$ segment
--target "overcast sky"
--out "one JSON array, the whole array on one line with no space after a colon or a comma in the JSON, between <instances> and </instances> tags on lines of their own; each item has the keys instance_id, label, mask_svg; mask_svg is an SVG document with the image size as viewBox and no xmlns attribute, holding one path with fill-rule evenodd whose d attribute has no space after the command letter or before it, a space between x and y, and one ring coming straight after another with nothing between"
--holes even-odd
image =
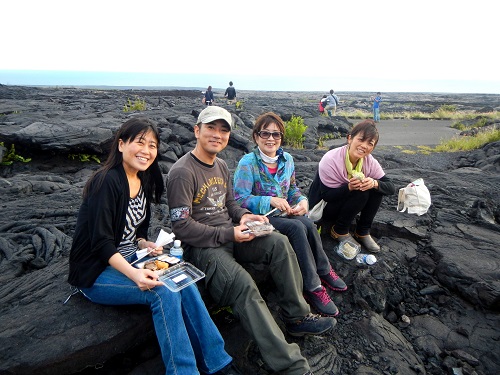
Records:
<instances>
[{"instance_id":1,"label":"overcast sky","mask_svg":"<svg viewBox=\"0 0 500 375\"><path fill-rule=\"evenodd\" d=\"M441 81L457 87L459 92L487 92L500 93L500 72L498 58L498 5L492 1L421 0L417 1L376 0L328 1L255 0L251 1L147 0L85 0L3 0L1 8L2 57L0 61L0 70L55 70L124 72L221 74L239 76L275 76L321 77L329 88L336 81L348 86L350 81L365 83L368 91L373 83L403 81Z\"/></svg>"}]
</instances>

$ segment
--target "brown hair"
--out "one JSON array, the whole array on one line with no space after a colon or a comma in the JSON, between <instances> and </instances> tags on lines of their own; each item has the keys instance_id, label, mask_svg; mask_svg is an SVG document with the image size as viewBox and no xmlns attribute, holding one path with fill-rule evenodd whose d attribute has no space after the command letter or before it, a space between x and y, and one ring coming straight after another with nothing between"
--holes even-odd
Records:
<instances>
[{"instance_id":1,"label":"brown hair","mask_svg":"<svg viewBox=\"0 0 500 375\"><path fill-rule=\"evenodd\" d=\"M283 134L281 140L283 145L285 130L285 125L282 119L276 114L272 112L267 112L260 115L256 120L253 128L253 132L252 134L254 142L256 138L261 130L266 129L271 123L275 123L279 130Z\"/></svg>"},{"instance_id":2,"label":"brown hair","mask_svg":"<svg viewBox=\"0 0 500 375\"><path fill-rule=\"evenodd\" d=\"M351 130L348 135L352 138L359 134L363 135L362 136L362 140L370 140L368 141L374 140L374 146L376 146L378 142L379 138L379 134L374 121L370 119L367 119L355 125Z\"/></svg>"}]
</instances>

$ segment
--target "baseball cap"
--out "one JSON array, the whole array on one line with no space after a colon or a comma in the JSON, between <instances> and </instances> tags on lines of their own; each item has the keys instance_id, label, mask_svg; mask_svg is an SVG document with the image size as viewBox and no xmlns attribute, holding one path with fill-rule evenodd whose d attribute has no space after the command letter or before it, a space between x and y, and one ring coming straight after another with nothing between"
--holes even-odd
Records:
<instances>
[{"instance_id":1,"label":"baseball cap","mask_svg":"<svg viewBox=\"0 0 500 375\"><path fill-rule=\"evenodd\" d=\"M228 124L230 128L232 128L233 122L231 114L225 109L221 107L215 106L209 106L201 111L199 115L197 120L196 125L203 123L203 124L207 124L212 122L216 120L224 120Z\"/></svg>"}]
</instances>

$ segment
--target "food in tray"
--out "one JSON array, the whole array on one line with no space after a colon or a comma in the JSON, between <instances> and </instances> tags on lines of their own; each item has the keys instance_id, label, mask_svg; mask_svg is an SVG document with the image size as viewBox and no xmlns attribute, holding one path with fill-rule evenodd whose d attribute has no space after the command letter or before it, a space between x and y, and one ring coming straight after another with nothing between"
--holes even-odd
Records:
<instances>
[{"instance_id":1,"label":"food in tray","mask_svg":"<svg viewBox=\"0 0 500 375\"><path fill-rule=\"evenodd\" d=\"M251 233L258 237L260 236L264 236L269 234L275 229L272 224L259 221L250 221L245 223L245 224L248 228L248 230L243 232L247 233Z\"/></svg>"},{"instance_id":2,"label":"food in tray","mask_svg":"<svg viewBox=\"0 0 500 375\"><path fill-rule=\"evenodd\" d=\"M152 260L145 262L144 267L146 269L152 270L154 271L168 269L169 265L167 262L156 259L154 260Z\"/></svg>"},{"instance_id":3,"label":"food in tray","mask_svg":"<svg viewBox=\"0 0 500 375\"><path fill-rule=\"evenodd\" d=\"M360 251L359 246L349 241L341 241L338 245L337 249L337 253L346 259L350 260L354 258L359 252Z\"/></svg>"}]
</instances>

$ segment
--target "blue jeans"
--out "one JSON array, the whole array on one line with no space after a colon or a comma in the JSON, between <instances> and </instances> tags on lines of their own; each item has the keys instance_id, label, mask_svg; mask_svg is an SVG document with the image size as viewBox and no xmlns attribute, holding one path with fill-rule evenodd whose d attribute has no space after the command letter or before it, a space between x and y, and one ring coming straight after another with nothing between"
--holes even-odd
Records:
<instances>
[{"instance_id":1,"label":"blue jeans","mask_svg":"<svg viewBox=\"0 0 500 375\"><path fill-rule=\"evenodd\" d=\"M273 217L269 218L270 223L281 233L287 236L296 254L299 265L303 278L304 290L308 291L312 291L321 286L321 281L319 275L321 276L329 274L331 266L328 257L323 249L322 242L315 223L306 216L292 216L290 217Z\"/></svg>"},{"instance_id":2,"label":"blue jeans","mask_svg":"<svg viewBox=\"0 0 500 375\"><path fill-rule=\"evenodd\" d=\"M377 107L378 108L373 108L373 117L374 121L378 122L380 121L380 117L379 108Z\"/></svg>"},{"instance_id":3,"label":"blue jeans","mask_svg":"<svg viewBox=\"0 0 500 375\"><path fill-rule=\"evenodd\" d=\"M232 359L224 349L224 342L217 328L211 319L197 288L194 283L178 292L172 292L165 286L158 286L150 290L141 291L135 283L123 274L109 265L97 279L93 286L89 288L81 288L82 293L92 302L105 305L126 305L137 304L148 305L152 311L154 325L166 370L166 374L183 375L199 374L198 367L202 372L211 374L218 371L230 363Z\"/></svg>"}]
</instances>

